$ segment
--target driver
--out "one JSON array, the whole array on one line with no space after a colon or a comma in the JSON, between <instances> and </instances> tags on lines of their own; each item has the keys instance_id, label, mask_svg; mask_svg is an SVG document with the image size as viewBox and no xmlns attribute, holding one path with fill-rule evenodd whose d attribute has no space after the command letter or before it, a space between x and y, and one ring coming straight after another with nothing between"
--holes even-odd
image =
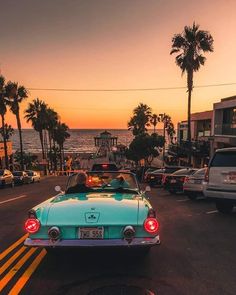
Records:
<instances>
[{"instance_id":1,"label":"driver","mask_svg":"<svg viewBox=\"0 0 236 295\"><path fill-rule=\"evenodd\" d=\"M128 182L126 181L122 175L118 175L117 177L110 182L111 187L116 189L119 188L129 188L130 186Z\"/></svg>"},{"instance_id":2,"label":"driver","mask_svg":"<svg viewBox=\"0 0 236 295\"><path fill-rule=\"evenodd\" d=\"M93 190L86 185L88 177L86 173L82 171L78 173L76 177L77 184L75 186L68 188L67 192L65 193L83 193L90 192Z\"/></svg>"}]
</instances>

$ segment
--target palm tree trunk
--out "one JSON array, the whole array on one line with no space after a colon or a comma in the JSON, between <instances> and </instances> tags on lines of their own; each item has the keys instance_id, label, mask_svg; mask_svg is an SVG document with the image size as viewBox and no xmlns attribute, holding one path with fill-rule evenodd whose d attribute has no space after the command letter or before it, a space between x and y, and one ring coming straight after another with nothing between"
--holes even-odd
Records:
<instances>
[{"instance_id":1,"label":"palm tree trunk","mask_svg":"<svg viewBox=\"0 0 236 295\"><path fill-rule=\"evenodd\" d=\"M163 152L163 167L165 164L165 159L164 161L165 157L165 138L166 128L165 123L164 121L163 135L164 139Z\"/></svg>"},{"instance_id":2,"label":"palm tree trunk","mask_svg":"<svg viewBox=\"0 0 236 295\"><path fill-rule=\"evenodd\" d=\"M23 144L22 133L21 124L19 110L16 114L17 124L19 134L20 144L20 162L21 170L24 170L24 164L23 149Z\"/></svg>"},{"instance_id":3,"label":"palm tree trunk","mask_svg":"<svg viewBox=\"0 0 236 295\"><path fill-rule=\"evenodd\" d=\"M43 135L42 131L39 131L39 134L41 146L42 154L42 158L45 159L44 152L43 136Z\"/></svg>"},{"instance_id":4,"label":"palm tree trunk","mask_svg":"<svg viewBox=\"0 0 236 295\"><path fill-rule=\"evenodd\" d=\"M6 169L10 168L9 167L8 155L7 148L7 142L5 132L5 120L4 115L1 115L2 121L2 130L3 136L4 148L5 164Z\"/></svg>"},{"instance_id":5,"label":"palm tree trunk","mask_svg":"<svg viewBox=\"0 0 236 295\"><path fill-rule=\"evenodd\" d=\"M188 71L187 76L188 95L188 127L187 138L189 154L188 157L188 163L190 166L191 162L191 139L192 141L191 134L191 97L193 86L193 71L189 70L191 71Z\"/></svg>"}]
</instances>

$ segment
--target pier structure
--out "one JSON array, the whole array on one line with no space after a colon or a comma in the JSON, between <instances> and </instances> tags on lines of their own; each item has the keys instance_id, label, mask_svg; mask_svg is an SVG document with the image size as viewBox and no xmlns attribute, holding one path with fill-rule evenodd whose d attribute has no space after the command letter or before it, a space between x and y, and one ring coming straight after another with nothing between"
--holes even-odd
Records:
<instances>
[{"instance_id":1,"label":"pier structure","mask_svg":"<svg viewBox=\"0 0 236 295\"><path fill-rule=\"evenodd\" d=\"M106 157L112 150L113 148L117 146L117 143L118 137L112 136L112 134L106 130L103 132L99 134L101 135L94 137L95 147L97 147L98 148L97 155L98 156Z\"/></svg>"}]
</instances>

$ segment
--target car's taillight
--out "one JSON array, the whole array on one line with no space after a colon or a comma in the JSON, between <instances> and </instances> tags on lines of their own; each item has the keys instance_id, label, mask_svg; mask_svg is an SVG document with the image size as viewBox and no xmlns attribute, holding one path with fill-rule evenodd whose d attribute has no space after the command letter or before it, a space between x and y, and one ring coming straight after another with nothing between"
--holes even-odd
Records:
<instances>
[{"instance_id":1,"label":"car's taillight","mask_svg":"<svg viewBox=\"0 0 236 295\"><path fill-rule=\"evenodd\" d=\"M187 175L184 179L184 183L185 183L189 182L189 178L190 179Z\"/></svg>"},{"instance_id":2,"label":"car's taillight","mask_svg":"<svg viewBox=\"0 0 236 295\"><path fill-rule=\"evenodd\" d=\"M186 177L182 177L178 180L180 180L180 182L184 182Z\"/></svg>"},{"instance_id":3,"label":"car's taillight","mask_svg":"<svg viewBox=\"0 0 236 295\"><path fill-rule=\"evenodd\" d=\"M150 233L154 233L158 231L159 225L158 221L154 218L147 218L144 222L144 228L146 232Z\"/></svg>"},{"instance_id":4,"label":"car's taillight","mask_svg":"<svg viewBox=\"0 0 236 295\"><path fill-rule=\"evenodd\" d=\"M164 184L166 179L166 175L162 175L162 184Z\"/></svg>"},{"instance_id":5,"label":"car's taillight","mask_svg":"<svg viewBox=\"0 0 236 295\"><path fill-rule=\"evenodd\" d=\"M26 220L25 225L25 229L28 233L33 234L37 232L38 232L38 231L40 228L40 221L38 219L32 218L30 218Z\"/></svg>"},{"instance_id":6,"label":"car's taillight","mask_svg":"<svg viewBox=\"0 0 236 295\"><path fill-rule=\"evenodd\" d=\"M205 174L204 180L205 182L209 182L209 168L207 168Z\"/></svg>"}]
</instances>

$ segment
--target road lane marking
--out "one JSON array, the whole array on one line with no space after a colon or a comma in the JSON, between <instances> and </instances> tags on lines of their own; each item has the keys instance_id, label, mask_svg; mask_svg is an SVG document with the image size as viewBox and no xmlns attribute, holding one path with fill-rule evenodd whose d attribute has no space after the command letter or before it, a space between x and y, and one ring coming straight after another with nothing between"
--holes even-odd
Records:
<instances>
[{"instance_id":1,"label":"road lane marking","mask_svg":"<svg viewBox=\"0 0 236 295\"><path fill-rule=\"evenodd\" d=\"M16 260L27 248L24 246L22 246L11 258L7 260L5 264L1 267L0 268L0 275Z\"/></svg>"},{"instance_id":2,"label":"road lane marking","mask_svg":"<svg viewBox=\"0 0 236 295\"><path fill-rule=\"evenodd\" d=\"M211 214L218 213L218 210L214 210L206 212L206 214Z\"/></svg>"},{"instance_id":3,"label":"road lane marking","mask_svg":"<svg viewBox=\"0 0 236 295\"><path fill-rule=\"evenodd\" d=\"M31 248L17 263L16 265L12 267L9 271L0 281L0 293L2 290L15 275L24 264L37 249L38 248Z\"/></svg>"},{"instance_id":4,"label":"road lane marking","mask_svg":"<svg viewBox=\"0 0 236 295\"><path fill-rule=\"evenodd\" d=\"M4 251L1 253L0 254L0 261L6 256L19 245L28 237L28 233L27 233L14 243L10 246Z\"/></svg>"},{"instance_id":5,"label":"road lane marking","mask_svg":"<svg viewBox=\"0 0 236 295\"><path fill-rule=\"evenodd\" d=\"M23 198L27 197L27 195L21 195L21 196L13 198L3 201L0 202L0 205L3 204L17 200Z\"/></svg>"},{"instance_id":6,"label":"road lane marking","mask_svg":"<svg viewBox=\"0 0 236 295\"><path fill-rule=\"evenodd\" d=\"M48 252L44 249L43 249L34 260L26 270L16 283L9 293L9 295L15 295L19 294L27 282L30 278L41 262L47 253Z\"/></svg>"},{"instance_id":7,"label":"road lane marking","mask_svg":"<svg viewBox=\"0 0 236 295\"><path fill-rule=\"evenodd\" d=\"M176 201L180 202L185 202L191 200L189 199L181 199Z\"/></svg>"}]
</instances>

